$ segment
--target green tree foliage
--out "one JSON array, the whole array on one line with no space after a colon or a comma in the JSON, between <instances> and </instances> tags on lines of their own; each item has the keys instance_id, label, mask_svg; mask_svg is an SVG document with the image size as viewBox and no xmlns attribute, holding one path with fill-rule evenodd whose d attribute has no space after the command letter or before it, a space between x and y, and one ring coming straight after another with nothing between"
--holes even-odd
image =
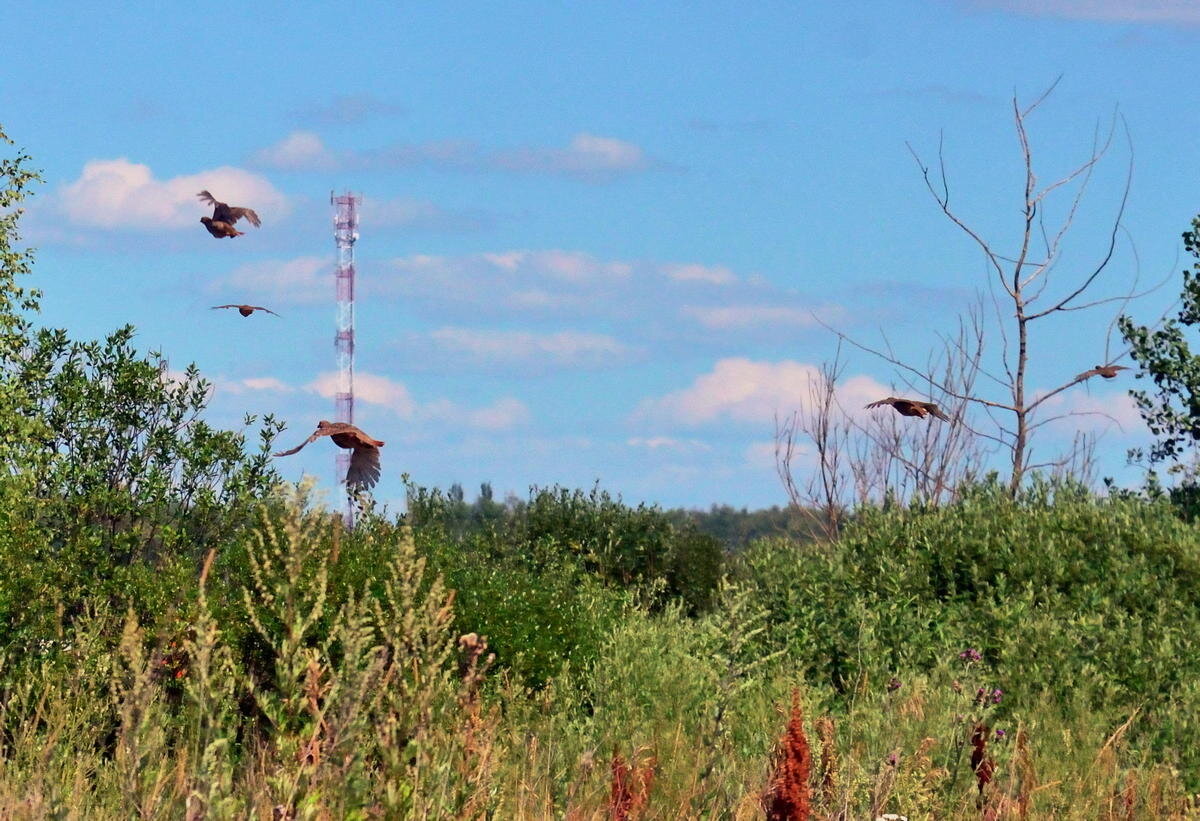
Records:
<instances>
[{"instance_id":1,"label":"green tree foliage","mask_svg":"<svg viewBox=\"0 0 1200 821\"><path fill-rule=\"evenodd\" d=\"M1183 287L1177 316L1156 328L1139 325L1126 315L1119 318L1119 328L1131 348L1131 357L1140 365L1142 372L1154 381L1154 391L1136 391L1132 393L1149 428L1158 438L1148 453L1150 464L1179 460L1200 438L1200 355L1193 353L1186 337L1186 331L1200 322L1200 217L1196 217L1190 230L1183 233L1185 249L1198 260L1190 269L1183 272Z\"/></svg>"},{"instance_id":2,"label":"green tree foliage","mask_svg":"<svg viewBox=\"0 0 1200 821\"><path fill-rule=\"evenodd\" d=\"M247 456L243 433L216 430L201 419L211 391L194 367L173 376L161 354L140 355L132 346L133 327L121 327L102 341L74 341L66 330L35 327L39 293L21 285L20 278L32 270L32 250L20 247L19 204L38 175L27 168L28 156L20 153L0 166L0 312L0 489L5 527L0 534L0 623L15 632L58 610L58 619L77 610L85 590L106 591L127 601L139 584L152 584L155 572L177 559L196 558L206 548L228 540L243 526L250 508L278 479L269 463L269 445L280 426L269 417L263 421L257 453ZM149 606L162 600L163 591L142 591Z\"/></svg>"}]
</instances>

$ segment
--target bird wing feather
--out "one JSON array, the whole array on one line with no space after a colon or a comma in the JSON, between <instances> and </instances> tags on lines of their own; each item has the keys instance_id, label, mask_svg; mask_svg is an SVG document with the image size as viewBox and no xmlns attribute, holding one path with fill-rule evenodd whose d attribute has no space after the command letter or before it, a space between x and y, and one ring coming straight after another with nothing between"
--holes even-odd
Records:
<instances>
[{"instance_id":1,"label":"bird wing feather","mask_svg":"<svg viewBox=\"0 0 1200 821\"><path fill-rule=\"evenodd\" d=\"M225 220L231 224L242 218L248 219L246 220L256 227L261 227L261 220L255 211L251 209L242 207L231 207L225 206L228 218Z\"/></svg>"},{"instance_id":2,"label":"bird wing feather","mask_svg":"<svg viewBox=\"0 0 1200 821\"><path fill-rule=\"evenodd\" d=\"M274 453L273 456L278 457L293 455L310 443L326 435L330 435L331 431L324 431L318 430L302 443L296 447L286 451Z\"/></svg>"},{"instance_id":3,"label":"bird wing feather","mask_svg":"<svg viewBox=\"0 0 1200 821\"><path fill-rule=\"evenodd\" d=\"M879 400L870 403L865 406L865 409L870 409L879 407L885 405L889 405L893 404L894 400L891 396L888 398Z\"/></svg>"},{"instance_id":4,"label":"bird wing feather","mask_svg":"<svg viewBox=\"0 0 1200 821\"><path fill-rule=\"evenodd\" d=\"M347 487L365 488L369 489L375 485L379 478L381 473L380 454L378 448L370 445L362 445L354 448L346 478Z\"/></svg>"},{"instance_id":5,"label":"bird wing feather","mask_svg":"<svg viewBox=\"0 0 1200 821\"><path fill-rule=\"evenodd\" d=\"M937 418L946 421L951 421L949 416L948 416L934 403L922 403L923 407L930 413Z\"/></svg>"},{"instance_id":6,"label":"bird wing feather","mask_svg":"<svg viewBox=\"0 0 1200 821\"><path fill-rule=\"evenodd\" d=\"M1099 374L1101 370L1098 368L1094 368L1079 374L1074 378L1073 382L1078 382L1083 381Z\"/></svg>"}]
</instances>

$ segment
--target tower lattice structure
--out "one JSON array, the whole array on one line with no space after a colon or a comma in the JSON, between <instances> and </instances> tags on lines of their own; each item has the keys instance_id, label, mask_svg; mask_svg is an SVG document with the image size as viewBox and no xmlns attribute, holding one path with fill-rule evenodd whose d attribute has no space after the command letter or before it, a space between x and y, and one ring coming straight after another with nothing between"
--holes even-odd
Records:
<instances>
[{"instance_id":1,"label":"tower lattice structure","mask_svg":"<svg viewBox=\"0 0 1200 821\"><path fill-rule=\"evenodd\" d=\"M358 238L358 214L362 196L347 192L341 195L330 194L334 210L335 239L337 250L335 281L337 306L335 344L338 375L338 385L335 397L335 421L354 423L355 275L354 246ZM338 483L344 484L352 453L338 448L336 465ZM353 501L347 493L345 519L347 526L353 526L355 509Z\"/></svg>"}]
</instances>

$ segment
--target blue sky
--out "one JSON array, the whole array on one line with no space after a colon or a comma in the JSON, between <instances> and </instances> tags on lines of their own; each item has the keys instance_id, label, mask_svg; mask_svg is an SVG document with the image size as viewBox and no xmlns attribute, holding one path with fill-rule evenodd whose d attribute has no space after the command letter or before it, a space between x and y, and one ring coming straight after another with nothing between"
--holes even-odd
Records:
<instances>
[{"instance_id":1,"label":"blue sky","mask_svg":"<svg viewBox=\"0 0 1200 821\"><path fill-rule=\"evenodd\" d=\"M689 506L778 504L785 499L770 456L774 415L804 404L810 370L834 354L835 338L813 316L874 344L883 328L901 353L920 362L985 282L980 252L938 212L905 145L932 159L942 133L956 208L1001 247L1017 235L1021 180L1010 98L1031 99L1061 75L1056 91L1030 122L1036 164L1047 181L1088 155L1093 132L1120 110L1131 136L1135 172L1120 247L1097 295L1121 294L1136 275L1156 280L1183 266L1179 237L1197 211L1194 64L1200 7L1170 0L954 0L875 3L524 3L515 8L479 3L265 3L222 6L5 4L0 20L10 37L0 57L0 123L46 174L24 228L38 252L36 284L45 291L43 320L91 338L127 321L180 368L192 360L215 385L212 420L235 426L244 412L273 411L290 422L280 444L292 446L332 413L333 247L328 192L347 188L364 193L359 260L357 423L386 443L379 499L399 501L403 471L424 485L493 483L499 494L552 483L604 486L630 499ZM1046 428L1046 454L1081 428L1107 431L1099 446L1102 472L1122 476L1125 449L1147 438L1124 393L1131 380L1074 388L1059 409L1105 410L1123 426L1089 415ZM1110 311L1050 319L1035 331L1031 388L1048 389L1102 359ZM1131 153L1121 137L1097 170L1056 274L1065 285L1102 252ZM200 225L199 189L260 212L264 225L235 240L213 241ZM855 353L847 358L848 403L890 389L899 376L887 363ZM334 448L324 441L279 464L289 479L310 471L331 487ZM1131 310L1151 321L1175 298L1178 279ZM269 305L284 318L207 310L229 301Z\"/></svg>"}]
</instances>

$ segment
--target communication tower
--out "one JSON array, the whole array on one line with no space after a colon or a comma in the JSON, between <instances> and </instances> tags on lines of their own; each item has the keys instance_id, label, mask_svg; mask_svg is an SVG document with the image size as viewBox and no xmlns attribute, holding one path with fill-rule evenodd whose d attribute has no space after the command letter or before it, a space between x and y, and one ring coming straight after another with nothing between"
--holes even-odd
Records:
<instances>
[{"instance_id":1,"label":"communication tower","mask_svg":"<svg viewBox=\"0 0 1200 821\"><path fill-rule=\"evenodd\" d=\"M337 303L335 347L339 379L335 400L335 421L354 423L354 364L355 332L354 309L355 277L354 246L358 238L358 211L362 197L349 192L337 196L331 192L331 203L334 208L335 239L337 250L337 263L335 271L336 299ZM337 482L344 485L352 453L339 448L337 456ZM347 527L353 527L355 511L354 502L347 493L345 517Z\"/></svg>"}]
</instances>

